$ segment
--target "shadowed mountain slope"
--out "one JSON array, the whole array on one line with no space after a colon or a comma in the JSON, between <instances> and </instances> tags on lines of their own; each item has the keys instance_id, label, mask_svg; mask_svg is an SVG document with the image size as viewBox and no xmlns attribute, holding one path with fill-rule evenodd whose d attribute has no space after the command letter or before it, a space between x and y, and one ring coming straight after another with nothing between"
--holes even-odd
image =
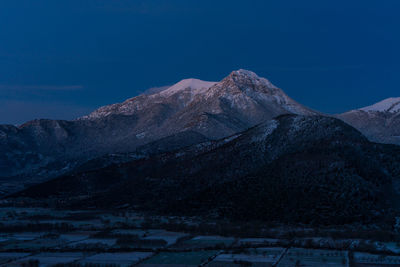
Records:
<instances>
[{"instance_id":1,"label":"shadowed mountain slope","mask_svg":"<svg viewBox=\"0 0 400 267\"><path fill-rule=\"evenodd\" d=\"M209 141L174 151L110 166L103 168L80 172L58 178L30 188L13 196L33 198L40 202L51 202L63 207L115 208L122 205L141 210L167 214L202 215L213 215L238 219L242 218L279 221L289 223L341 224L358 222L363 223L387 222L392 220L397 208L395 203L398 195L393 185L397 183L400 177L400 147L385 145L371 143L355 129L337 119L319 116L303 116L285 115L256 126L244 132L216 141Z\"/></svg>"}]
</instances>

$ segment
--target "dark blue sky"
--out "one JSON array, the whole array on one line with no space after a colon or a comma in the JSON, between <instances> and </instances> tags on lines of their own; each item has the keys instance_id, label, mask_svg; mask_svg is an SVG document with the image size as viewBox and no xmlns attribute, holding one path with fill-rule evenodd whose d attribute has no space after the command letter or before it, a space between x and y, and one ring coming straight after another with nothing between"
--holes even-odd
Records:
<instances>
[{"instance_id":1,"label":"dark blue sky","mask_svg":"<svg viewBox=\"0 0 400 267\"><path fill-rule=\"evenodd\" d=\"M245 1L203 0L146 0L5 0L0 3L0 123L18 123L39 117L70 119L86 113L99 106L120 101L133 96L150 87L172 84L184 78L192 77L208 80L220 80L234 69L247 68L269 79L296 100L315 109L330 113L340 112L370 104L391 96L400 96L400 0L302 0L249 0Z\"/></svg>"}]
</instances>

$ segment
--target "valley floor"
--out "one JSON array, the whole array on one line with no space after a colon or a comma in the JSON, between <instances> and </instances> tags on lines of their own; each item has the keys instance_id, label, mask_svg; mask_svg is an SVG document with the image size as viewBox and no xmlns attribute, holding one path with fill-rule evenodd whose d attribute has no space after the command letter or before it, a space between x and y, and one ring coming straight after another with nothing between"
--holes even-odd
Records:
<instances>
[{"instance_id":1,"label":"valley floor","mask_svg":"<svg viewBox=\"0 0 400 267\"><path fill-rule=\"evenodd\" d=\"M352 235L350 230L345 230L272 227L261 232L259 223L254 223L254 229L248 225L234 233L235 226L227 224L221 227L221 222L196 218L150 216L126 211L105 211L59 210L40 208L1 207L0 212L0 266L141 266L145 267L164 266L288 266L400 266L400 248L397 235L388 233L368 231L360 233L358 238ZM372 234L381 237L382 241L377 241Z\"/></svg>"}]
</instances>

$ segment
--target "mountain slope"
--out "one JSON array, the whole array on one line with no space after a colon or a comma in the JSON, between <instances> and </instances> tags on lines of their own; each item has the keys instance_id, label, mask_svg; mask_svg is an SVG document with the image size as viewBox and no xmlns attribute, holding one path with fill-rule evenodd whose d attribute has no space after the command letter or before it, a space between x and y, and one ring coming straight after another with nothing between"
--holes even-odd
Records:
<instances>
[{"instance_id":1,"label":"mountain slope","mask_svg":"<svg viewBox=\"0 0 400 267\"><path fill-rule=\"evenodd\" d=\"M275 86L266 79L258 77L255 73L244 70L233 71L228 77L211 87L202 94L197 95L189 105L170 118L165 129L166 132L171 132L170 125L179 125L179 128L195 130L209 138L216 139L242 131L259 123L283 114L316 115L318 113L307 108L296 102L290 98L280 89Z\"/></svg>"},{"instance_id":2,"label":"mountain slope","mask_svg":"<svg viewBox=\"0 0 400 267\"><path fill-rule=\"evenodd\" d=\"M282 91L266 80L249 71L241 70L233 72L219 83L207 82L194 79L187 79L157 93L148 95L143 94L121 103L111 105L100 108L89 115L74 121L38 120L32 121L18 127L4 125L0 127L0 177L20 188L25 183L34 183L70 171L86 161L112 153L124 153L133 152L139 147L169 136L175 136L173 149L193 144L199 140L190 138L191 134L176 135L182 132L188 132L203 136L206 139L216 139L231 135L282 114L293 114L312 115L316 113L292 100ZM175 137L182 138L178 142Z\"/></svg>"},{"instance_id":3,"label":"mountain slope","mask_svg":"<svg viewBox=\"0 0 400 267\"><path fill-rule=\"evenodd\" d=\"M400 112L400 98L389 98L370 106L362 108L359 110L367 111L382 112L386 112L395 113Z\"/></svg>"},{"instance_id":4,"label":"mountain slope","mask_svg":"<svg viewBox=\"0 0 400 267\"><path fill-rule=\"evenodd\" d=\"M372 141L376 142L385 143L400 144L400 98L389 98L373 105L356 110L354 110L341 114L337 115L337 117L361 131L366 136Z\"/></svg>"},{"instance_id":5,"label":"mountain slope","mask_svg":"<svg viewBox=\"0 0 400 267\"><path fill-rule=\"evenodd\" d=\"M164 120L159 120L157 125L146 123L145 127L141 127L140 135L147 136L156 135L156 139L161 135L167 136L183 130L191 130L199 132L209 138L217 139L251 127L256 124L282 114L314 115L318 113L303 106L291 99L280 89L271 84L267 79L258 77L255 73L244 70L239 70L233 72L219 83L202 81L195 79L186 79L159 93L149 96L141 96L130 99L123 103L102 107L83 119L88 120L103 118L112 115L134 115L143 111L147 113L160 105L164 106L163 113L170 113ZM148 126L157 126L152 128Z\"/></svg>"},{"instance_id":6,"label":"mountain slope","mask_svg":"<svg viewBox=\"0 0 400 267\"><path fill-rule=\"evenodd\" d=\"M400 148L396 146L389 146L371 143L355 129L337 119L318 116L303 116L285 115L254 127L244 132L216 141L209 141L182 149L95 170L85 171L61 177L33 187L13 196L33 198L41 202L59 203L62 207L78 207L113 208L122 205L137 209L169 214L202 215L214 214L222 217L280 221L292 223L339 224L356 222L367 223L382 222L395 211L392 196L397 195L392 184L400 179Z\"/></svg>"}]
</instances>

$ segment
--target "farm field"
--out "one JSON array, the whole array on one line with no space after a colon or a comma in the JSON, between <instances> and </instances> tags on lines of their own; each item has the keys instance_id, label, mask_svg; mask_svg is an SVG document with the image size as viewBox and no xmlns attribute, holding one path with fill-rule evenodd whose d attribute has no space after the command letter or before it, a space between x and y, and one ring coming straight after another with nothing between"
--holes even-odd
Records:
<instances>
[{"instance_id":1,"label":"farm field","mask_svg":"<svg viewBox=\"0 0 400 267\"><path fill-rule=\"evenodd\" d=\"M235 238L230 237L212 236L197 236L178 244L173 247L181 248L202 249L207 248L211 248L215 247L224 248L230 247L235 241Z\"/></svg>"},{"instance_id":2,"label":"farm field","mask_svg":"<svg viewBox=\"0 0 400 267\"><path fill-rule=\"evenodd\" d=\"M348 266L348 253L344 251L322 250L307 249L295 248L290 248L283 256L283 257L277 266L282 267L298 266L311 267L327 266L334 267L344 267Z\"/></svg>"},{"instance_id":3,"label":"farm field","mask_svg":"<svg viewBox=\"0 0 400 267\"><path fill-rule=\"evenodd\" d=\"M86 257L83 259L78 261L77 263L84 265L85 264L96 264L102 266L104 266L110 264L114 264L121 267L127 267L139 262L143 259L150 257L153 253L149 252L127 252L123 253L101 253Z\"/></svg>"},{"instance_id":4,"label":"farm field","mask_svg":"<svg viewBox=\"0 0 400 267\"><path fill-rule=\"evenodd\" d=\"M203 263L205 263L212 257L216 255L218 251L209 250L211 251L184 252L162 252L146 260L139 265L143 267L158 266L198 266Z\"/></svg>"},{"instance_id":5,"label":"farm field","mask_svg":"<svg viewBox=\"0 0 400 267\"><path fill-rule=\"evenodd\" d=\"M400 266L400 256L394 256L380 255L365 253L355 252L353 258L353 262L352 266L359 267L389 267Z\"/></svg>"},{"instance_id":6,"label":"farm field","mask_svg":"<svg viewBox=\"0 0 400 267\"><path fill-rule=\"evenodd\" d=\"M219 254L215 259L207 265L211 267L236 266L242 266L246 264L249 266L256 266L254 267L263 266L272 266L277 263L286 250L285 248L264 248L260 249L251 249L243 253L234 254L224 253Z\"/></svg>"},{"instance_id":7,"label":"farm field","mask_svg":"<svg viewBox=\"0 0 400 267\"><path fill-rule=\"evenodd\" d=\"M288 236L281 228L261 229L258 236L254 235L255 231L251 228L251 234L246 235L247 225L236 234L235 225L219 226L218 222L211 221L207 222L199 218L171 217L153 217L132 212L108 211L55 210L40 208L6 208L0 208L0 266L67 266L71 267L88 266L104 267L115 266L142 266L146 267L163 266L167 267L200 266L220 267L259 266L350 266L362 267L371 266L400 266L399 241L395 239L378 242L363 238L338 238L319 236L312 236L312 229L294 229ZM299 231L302 237L298 237L292 232ZM234 230L227 231L230 227Z\"/></svg>"}]
</instances>

